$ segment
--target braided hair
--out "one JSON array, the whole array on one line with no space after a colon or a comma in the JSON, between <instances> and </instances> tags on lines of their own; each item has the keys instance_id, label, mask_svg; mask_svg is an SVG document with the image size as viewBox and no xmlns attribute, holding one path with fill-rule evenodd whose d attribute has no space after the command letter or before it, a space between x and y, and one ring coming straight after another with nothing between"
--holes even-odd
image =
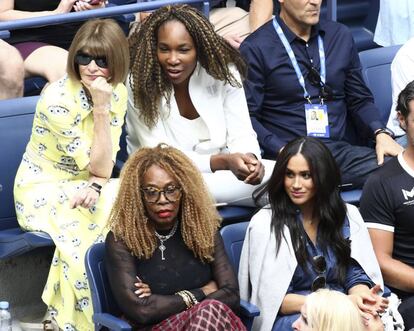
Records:
<instances>
[{"instance_id":1,"label":"braided hair","mask_svg":"<svg viewBox=\"0 0 414 331\"><path fill-rule=\"evenodd\" d=\"M147 126L151 128L156 124L159 116L158 107L162 96L169 102L172 91L172 84L163 71L157 57L157 48L158 30L165 23L171 21L177 21L182 23L192 38L196 49L197 59L201 66L214 78L236 87L242 87L241 83L230 70L229 64L233 63L243 78L246 74L247 67L239 52L214 31L214 27L201 12L187 5L168 5L153 12L132 34L129 39L131 71L129 82L132 88L135 107L140 108L140 115Z\"/></svg>"}]
</instances>

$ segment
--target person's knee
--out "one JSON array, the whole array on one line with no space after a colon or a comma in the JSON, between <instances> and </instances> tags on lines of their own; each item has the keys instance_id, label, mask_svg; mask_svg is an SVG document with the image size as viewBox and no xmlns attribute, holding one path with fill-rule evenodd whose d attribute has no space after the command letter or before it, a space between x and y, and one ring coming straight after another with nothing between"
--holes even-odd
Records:
<instances>
[{"instance_id":1,"label":"person's knee","mask_svg":"<svg viewBox=\"0 0 414 331\"><path fill-rule=\"evenodd\" d=\"M20 55L17 49L10 45L2 41L1 40L0 47L1 50L0 55L0 99L19 97L23 95L24 69L23 60Z\"/></svg>"},{"instance_id":2,"label":"person's knee","mask_svg":"<svg viewBox=\"0 0 414 331\"><path fill-rule=\"evenodd\" d=\"M29 75L45 77L49 82L55 81L61 78L65 74L67 61L68 52L61 48L54 46L44 46L37 49L30 54L25 61L25 69ZM43 60L46 58L48 59L47 63Z\"/></svg>"}]
</instances>

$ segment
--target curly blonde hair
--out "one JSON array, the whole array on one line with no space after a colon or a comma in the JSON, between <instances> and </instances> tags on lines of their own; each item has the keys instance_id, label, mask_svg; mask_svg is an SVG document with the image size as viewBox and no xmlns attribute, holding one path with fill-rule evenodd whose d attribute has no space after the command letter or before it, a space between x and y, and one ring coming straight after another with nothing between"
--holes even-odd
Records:
<instances>
[{"instance_id":1,"label":"curly blonde hair","mask_svg":"<svg viewBox=\"0 0 414 331\"><path fill-rule=\"evenodd\" d=\"M221 219L214 205L214 201L209 192L199 171L189 158L180 151L163 143L154 148L141 148L129 157L121 172L119 193L112 209L109 221L109 226L117 239L121 239L136 257L146 259L151 257L157 246L154 224L148 220L141 189L143 182L144 175L151 166L156 165L163 169L173 177L181 187L180 217L180 228L185 245L193 252L196 257L205 262L213 261L214 251L214 241L215 235L220 225Z\"/></svg>"},{"instance_id":2,"label":"curly blonde hair","mask_svg":"<svg viewBox=\"0 0 414 331\"><path fill-rule=\"evenodd\" d=\"M140 115L147 126L151 128L155 125L159 117L158 108L162 96L169 102L172 91L172 84L163 71L157 57L157 49L158 29L167 22L174 21L181 22L192 37L196 50L197 60L204 69L214 78L236 87L242 87L241 82L234 76L229 67L230 62L235 65L242 77L246 76L247 67L239 52L228 44L225 40L214 31L214 27L201 12L187 5L170 5L161 8L152 13L129 37L130 55L130 71L129 82L133 92L135 106L140 109Z\"/></svg>"}]
</instances>

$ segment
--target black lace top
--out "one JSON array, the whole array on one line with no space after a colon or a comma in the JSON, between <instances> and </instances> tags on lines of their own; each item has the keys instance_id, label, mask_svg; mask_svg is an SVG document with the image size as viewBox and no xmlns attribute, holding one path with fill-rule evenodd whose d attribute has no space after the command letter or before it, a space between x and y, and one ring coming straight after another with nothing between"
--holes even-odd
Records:
<instances>
[{"instance_id":1,"label":"black lace top","mask_svg":"<svg viewBox=\"0 0 414 331\"><path fill-rule=\"evenodd\" d=\"M136 325L146 326L158 323L172 315L176 314L185 310L186 306L181 297L173 293L182 290L190 290L195 296L199 302L206 298L201 288L211 280L216 282L219 290L208 295L207 298L219 300L234 310L238 311L239 301L239 292L237 280L225 252L221 235L217 233L215 239L215 246L214 261L210 263L203 263L185 246L179 228L174 236L164 242L166 249L164 253L165 260L161 260L161 251L157 248L151 258L147 260L140 260L133 256L122 240L115 241L114 235L111 231L106 238L106 254L105 261L110 284L115 298L121 310L126 318ZM137 289L134 285L137 281L136 276L140 277L143 282L149 285L152 295L145 298L140 298L133 292Z\"/></svg>"}]
</instances>

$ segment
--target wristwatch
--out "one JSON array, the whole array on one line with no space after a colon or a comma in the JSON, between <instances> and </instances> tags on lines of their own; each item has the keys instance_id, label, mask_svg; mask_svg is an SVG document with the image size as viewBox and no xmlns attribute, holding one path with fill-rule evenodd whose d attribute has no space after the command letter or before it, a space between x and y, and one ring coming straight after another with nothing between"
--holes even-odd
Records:
<instances>
[{"instance_id":1,"label":"wristwatch","mask_svg":"<svg viewBox=\"0 0 414 331\"><path fill-rule=\"evenodd\" d=\"M386 128L377 129L379 130L375 131L375 137L379 134L384 133L388 135L392 138L394 139L395 137L395 135L393 131L385 127Z\"/></svg>"},{"instance_id":2,"label":"wristwatch","mask_svg":"<svg viewBox=\"0 0 414 331\"><path fill-rule=\"evenodd\" d=\"M95 191L100 195L101 193L102 185L97 184L99 183L93 182L89 185L89 188L93 189Z\"/></svg>"}]
</instances>

